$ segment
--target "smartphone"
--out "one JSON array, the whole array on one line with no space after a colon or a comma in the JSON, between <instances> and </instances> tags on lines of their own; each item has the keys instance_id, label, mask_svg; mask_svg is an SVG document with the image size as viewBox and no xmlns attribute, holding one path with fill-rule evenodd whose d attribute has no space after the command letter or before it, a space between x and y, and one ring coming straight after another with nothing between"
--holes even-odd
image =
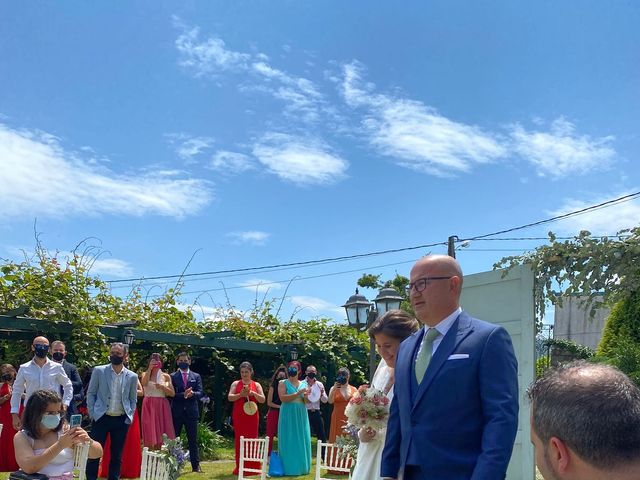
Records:
<instances>
[{"instance_id":1,"label":"smartphone","mask_svg":"<svg viewBox=\"0 0 640 480\"><path fill-rule=\"evenodd\" d=\"M81 424L82 419L82 415L80 414L75 414L70 416L70 428L79 427Z\"/></svg>"}]
</instances>

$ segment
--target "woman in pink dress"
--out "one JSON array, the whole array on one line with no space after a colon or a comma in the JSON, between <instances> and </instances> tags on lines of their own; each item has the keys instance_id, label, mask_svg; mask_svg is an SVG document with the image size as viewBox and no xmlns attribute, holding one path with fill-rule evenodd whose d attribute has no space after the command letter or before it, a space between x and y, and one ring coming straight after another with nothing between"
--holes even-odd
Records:
<instances>
[{"instance_id":1,"label":"woman in pink dress","mask_svg":"<svg viewBox=\"0 0 640 480\"><path fill-rule=\"evenodd\" d=\"M175 438L172 416L169 402L167 397L175 397L175 392L169 374L162 372L162 361L159 354L153 353L150 359L148 368L143 374L141 381L144 391L141 420L143 445L152 449L159 449L163 444L163 433L171 439Z\"/></svg>"}]
</instances>

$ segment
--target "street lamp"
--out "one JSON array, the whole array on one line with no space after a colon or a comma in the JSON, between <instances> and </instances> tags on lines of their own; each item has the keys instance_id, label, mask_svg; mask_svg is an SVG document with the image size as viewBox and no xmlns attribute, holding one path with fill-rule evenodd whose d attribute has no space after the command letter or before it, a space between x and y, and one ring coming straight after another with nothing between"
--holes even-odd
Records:
<instances>
[{"instance_id":1,"label":"street lamp","mask_svg":"<svg viewBox=\"0 0 640 480\"><path fill-rule=\"evenodd\" d=\"M350 297L343 307L345 308L349 325L355 328L359 331L363 331L369 328L378 317L390 310L399 309L403 298L394 288L382 288L372 304L356 289L355 294ZM369 380L371 381L375 372L376 367L375 362L375 340L370 336L369 372L370 370Z\"/></svg>"},{"instance_id":2,"label":"street lamp","mask_svg":"<svg viewBox=\"0 0 640 480\"><path fill-rule=\"evenodd\" d=\"M298 358L298 352L295 346L291 346L289 351L290 361L296 361Z\"/></svg>"},{"instance_id":3,"label":"street lamp","mask_svg":"<svg viewBox=\"0 0 640 480\"><path fill-rule=\"evenodd\" d=\"M135 336L132 330L128 329L124 331L123 339L125 344L129 346L133 344L135 337Z\"/></svg>"}]
</instances>

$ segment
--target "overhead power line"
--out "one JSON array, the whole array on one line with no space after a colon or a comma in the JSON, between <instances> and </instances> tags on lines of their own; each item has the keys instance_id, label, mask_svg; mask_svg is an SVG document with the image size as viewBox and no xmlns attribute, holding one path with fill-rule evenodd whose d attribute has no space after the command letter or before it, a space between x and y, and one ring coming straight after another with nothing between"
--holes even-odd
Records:
<instances>
[{"instance_id":1,"label":"overhead power line","mask_svg":"<svg viewBox=\"0 0 640 480\"><path fill-rule=\"evenodd\" d=\"M257 272L270 269L287 267L315 265L332 262L337 262L401 252L427 248L442 245L446 247L449 243L445 241L407 247L377 251L360 254L333 257L321 259L261 266L192 273L121 279L104 281L110 284L135 282L166 279L180 279L203 276L245 272ZM639 191L594 205L570 212L542 220L494 232L465 238L460 238L458 242L485 240L495 236L549 223L608 207L634 199L640 195Z\"/></svg>"}]
</instances>

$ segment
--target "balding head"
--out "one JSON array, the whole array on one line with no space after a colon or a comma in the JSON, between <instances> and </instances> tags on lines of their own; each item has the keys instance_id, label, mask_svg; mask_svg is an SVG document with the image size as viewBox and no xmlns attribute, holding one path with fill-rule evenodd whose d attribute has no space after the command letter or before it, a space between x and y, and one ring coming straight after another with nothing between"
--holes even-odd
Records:
<instances>
[{"instance_id":1,"label":"balding head","mask_svg":"<svg viewBox=\"0 0 640 480\"><path fill-rule=\"evenodd\" d=\"M433 327L458 308L463 280L462 271L459 264L454 258L443 255L429 255L418 260L411 270L409 296L417 318L423 323Z\"/></svg>"},{"instance_id":2,"label":"balding head","mask_svg":"<svg viewBox=\"0 0 640 480\"><path fill-rule=\"evenodd\" d=\"M640 467L640 389L623 373L609 365L593 364L582 361L566 365L547 373L530 387L529 394L532 405L532 440L543 452L537 452L542 471L546 468L557 470L562 467L553 464L554 454L548 454L547 449L563 444L587 464L596 469L605 471L627 469L632 465Z\"/></svg>"},{"instance_id":3,"label":"balding head","mask_svg":"<svg viewBox=\"0 0 640 480\"><path fill-rule=\"evenodd\" d=\"M49 341L46 337L42 336L39 336L33 339L32 345L34 346L37 344L46 345L48 346L49 345Z\"/></svg>"}]
</instances>

